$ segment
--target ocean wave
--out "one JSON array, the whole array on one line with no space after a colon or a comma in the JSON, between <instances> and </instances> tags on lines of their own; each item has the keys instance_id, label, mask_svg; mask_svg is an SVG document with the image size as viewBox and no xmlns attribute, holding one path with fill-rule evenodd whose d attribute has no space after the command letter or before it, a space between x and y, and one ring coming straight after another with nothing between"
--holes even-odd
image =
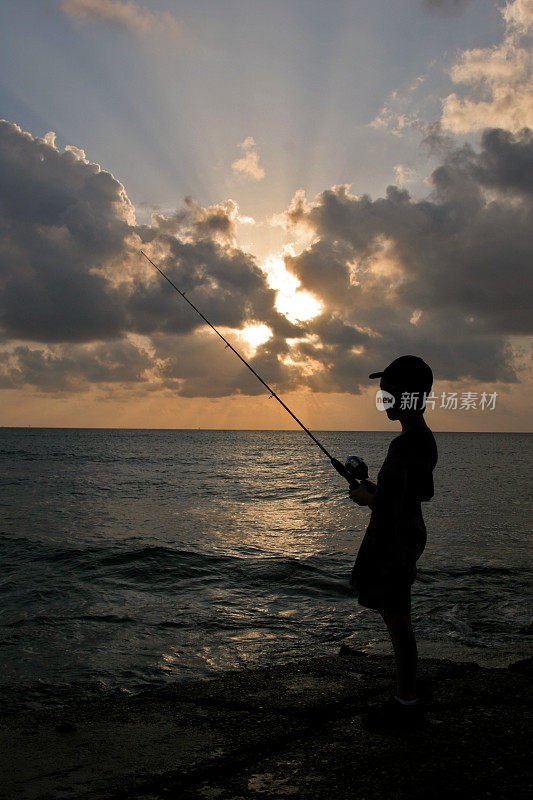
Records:
<instances>
[{"instance_id":1,"label":"ocean wave","mask_svg":"<svg viewBox=\"0 0 533 800\"><path fill-rule=\"evenodd\" d=\"M341 551L325 552L299 557L274 553L265 555L261 548L243 545L241 553L174 547L162 545L147 545L136 547L111 548L105 544L73 547L51 546L25 537L1 536L0 545L4 551L5 570L3 577L12 579L20 566L33 562L61 569L67 567L80 577L84 576L128 578L134 581L209 579L215 577L238 578L257 583L289 584L300 582L318 581L324 586L335 583L342 570L351 570L353 558ZM417 581L423 584L467 578L487 579L492 578L505 580L530 576L532 570L526 566L505 567L491 564L473 564L457 567L449 565L427 568L421 565L418 570Z\"/></svg>"},{"instance_id":2,"label":"ocean wave","mask_svg":"<svg viewBox=\"0 0 533 800\"><path fill-rule=\"evenodd\" d=\"M419 568L417 579L422 582L426 581L430 582L447 578L455 578L474 577L491 578L489 577L502 578L513 577L521 575L528 576L532 571L530 567L522 566L505 567L490 565L472 565L462 568L445 567L434 569Z\"/></svg>"},{"instance_id":3,"label":"ocean wave","mask_svg":"<svg viewBox=\"0 0 533 800\"><path fill-rule=\"evenodd\" d=\"M122 616L114 614L94 614L68 615L60 615L56 616L47 614L37 614L35 615L23 615L18 618L10 620L9 617L7 620L0 618L0 626L7 628L15 628L24 626L29 624L64 625L65 623L86 622L94 622L106 624L136 624L138 620L130 616Z\"/></svg>"},{"instance_id":4,"label":"ocean wave","mask_svg":"<svg viewBox=\"0 0 533 800\"><path fill-rule=\"evenodd\" d=\"M112 573L116 579L129 579L139 587L146 586L150 589L171 585L219 582L225 585L230 584L246 585L251 588L258 585L271 587L277 591L287 589L303 594L312 594L332 592L336 595L350 593L351 589L332 573L331 566L327 559L313 556L301 558L287 556L245 557L154 546L110 554L99 558L94 565L102 576ZM348 561L346 567L346 581L348 573Z\"/></svg>"}]
</instances>

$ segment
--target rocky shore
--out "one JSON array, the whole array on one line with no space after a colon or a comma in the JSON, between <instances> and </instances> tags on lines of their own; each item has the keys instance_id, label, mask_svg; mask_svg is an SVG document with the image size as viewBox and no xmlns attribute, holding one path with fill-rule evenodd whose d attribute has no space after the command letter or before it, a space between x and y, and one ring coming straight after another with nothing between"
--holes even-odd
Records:
<instances>
[{"instance_id":1,"label":"rocky shore","mask_svg":"<svg viewBox=\"0 0 533 800\"><path fill-rule=\"evenodd\" d=\"M138 695L79 702L62 709L43 709L7 714L0 719L0 796L6 800L127 800L161 800L165 798L221 800L253 800L261 798L298 798L318 800L441 800L457 797L519 800L532 796L530 760L531 660L519 662L506 669L492 669L440 659L421 659L419 674L432 691L427 724L408 731L368 732L361 721L368 706L382 702L392 693L393 658L367 654L342 648L339 655L222 675L214 679L191 684L178 684Z\"/></svg>"}]
</instances>

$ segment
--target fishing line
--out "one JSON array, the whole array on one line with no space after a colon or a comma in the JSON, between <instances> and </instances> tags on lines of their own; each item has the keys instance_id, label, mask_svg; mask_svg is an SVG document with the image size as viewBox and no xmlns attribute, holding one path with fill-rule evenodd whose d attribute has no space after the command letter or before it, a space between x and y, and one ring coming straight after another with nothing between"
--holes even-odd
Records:
<instances>
[{"instance_id":1,"label":"fishing line","mask_svg":"<svg viewBox=\"0 0 533 800\"><path fill-rule=\"evenodd\" d=\"M178 293L194 310L228 347L254 375L268 391L271 397L275 398L328 458L335 469L340 474L352 485L357 485L357 481L366 479L366 475L357 475L357 464L344 465L330 454L327 450L320 442L281 399L277 394L263 379L246 360L217 329L177 286L173 282L147 254L141 249L140 253Z\"/></svg>"}]
</instances>

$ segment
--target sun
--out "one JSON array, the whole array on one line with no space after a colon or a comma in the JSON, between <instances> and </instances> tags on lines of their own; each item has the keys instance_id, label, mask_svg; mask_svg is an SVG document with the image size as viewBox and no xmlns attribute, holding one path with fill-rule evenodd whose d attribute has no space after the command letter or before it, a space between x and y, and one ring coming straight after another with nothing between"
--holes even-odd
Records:
<instances>
[{"instance_id":1,"label":"sun","mask_svg":"<svg viewBox=\"0 0 533 800\"><path fill-rule=\"evenodd\" d=\"M260 267L265 273L270 287L278 291L275 305L276 309L290 321L294 323L308 321L322 312L322 305L312 294L300 288L300 281L286 269L283 258L278 255L270 255Z\"/></svg>"},{"instance_id":2,"label":"sun","mask_svg":"<svg viewBox=\"0 0 533 800\"><path fill-rule=\"evenodd\" d=\"M269 255L260 267L265 272L269 286L277 292L275 307L278 312L282 314L290 321L294 323L308 321L322 312L322 305L312 294L300 288L300 281L286 269L283 259L280 255ZM253 356L258 348L272 337L273 333L266 324L251 324L237 331L248 356Z\"/></svg>"},{"instance_id":3,"label":"sun","mask_svg":"<svg viewBox=\"0 0 533 800\"><path fill-rule=\"evenodd\" d=\"M239 335L243 338L250 347L255 350L262 344L269 340L273 336L272 332L268 326L264 324L256 324L254 325L249 325L239 331Z\"/></svg>"}]
</instances>

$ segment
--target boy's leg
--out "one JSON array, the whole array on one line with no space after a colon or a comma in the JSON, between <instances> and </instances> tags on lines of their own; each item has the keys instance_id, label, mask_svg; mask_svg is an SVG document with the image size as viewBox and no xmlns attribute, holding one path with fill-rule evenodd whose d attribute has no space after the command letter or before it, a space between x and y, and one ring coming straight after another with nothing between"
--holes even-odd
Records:
<instances>
[{"instance_id":1,"label":"boy's leg","mask_svg":"<svg viewBox=\"0 0 533 800\"><path fill-rule=\"evenodd\" d=\"M393 646L395 657L397 681L397 696L402 699L408 700L417 698L416 685L416 675L418 652L410 614L401 614L390 611L379 610L386 624Z\"/></svg>"}]
</instances>

